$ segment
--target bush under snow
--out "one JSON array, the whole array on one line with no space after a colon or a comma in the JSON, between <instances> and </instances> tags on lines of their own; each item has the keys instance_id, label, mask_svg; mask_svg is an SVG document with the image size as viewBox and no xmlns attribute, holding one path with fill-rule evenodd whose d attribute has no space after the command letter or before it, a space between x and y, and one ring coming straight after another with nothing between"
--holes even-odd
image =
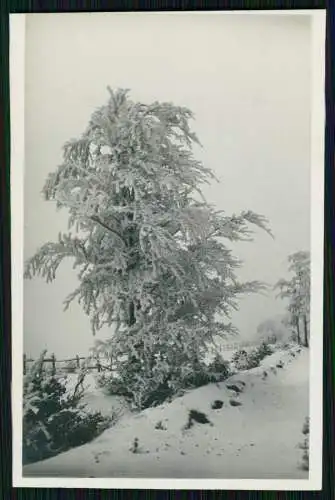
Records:
<instances>
[{"instance_id":1,"label":"bush under snow","mask_svg":"<svg viewBox=\"0 0 335 500\"><path fill-rule=\"evenodd\" d=\"M248 352L245 350L240 350L235 353L232 358L232 362L237 370L247 370L258 367L261 361L266 357L270 355L274 352L272 348L268 343L263 342L260 346Z\"/></svg>"},{"instance_id":2,"label":"bush under snow","mask_svg":"<svg viewBox=\"0 0 335 500\"><path fill-rule=\"evenodd\" d=\"M140 360L130 360L127 364L123 363L122 368L116 377L112 372L101 375L99 382L101 386L107 389L108 393L125 397L130 402L135 403L135 406L142 409L155 406L182 394L185 390L192 389L206 385L210 383L224 381L231 373L229 363L217 354L212 362L208 365L199 361L192 364L185 359L178 362L172 363L164 362L164 358L155 364L151 378L145 371L145 367L141 364Z\"/></svg>"},{"instance_id":3,"label":"bush under snow","mask_svg":"<svg viewBox=\"0 0 335 500\"><path fill-rule=\"evenodd\" d=\"M23 464L32 463L52 456L90 441L112 424L113 417L107 418L99 412L90 412L82 402L83 390L78 390L78 385L72 394L67 392L66 378L49 374L43 371L43 360L45 353L39 358L33 365L24 379L23 398Z\"/></svg>"}]
</instances>

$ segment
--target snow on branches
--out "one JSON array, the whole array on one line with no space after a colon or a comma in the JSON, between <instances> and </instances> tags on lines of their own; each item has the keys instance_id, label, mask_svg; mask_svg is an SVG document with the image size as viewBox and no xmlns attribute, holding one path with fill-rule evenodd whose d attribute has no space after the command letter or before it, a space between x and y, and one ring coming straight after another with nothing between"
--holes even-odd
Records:
<instances>
[{"instance_id":1,"label":"snow on branches","mask_svg":"<svg viewBox=\"0 0 335 500\"><path fill-rule=\"evenodd\" d=\"M199 352L216 332L225 334L230 325L229 314L235 308L240 294L262 290L263 285L257 282L239 283L235 270L241 265L226 246L225 241L252 240L252 227L259 227L271 234L265 218L250 211L230 216L216 210L203 197L200 186L215 180L213 173L194 157L193 146L200 143L188 124L194 115L188 109L168 103L155 102L150 105L134 102L129 98L127 90L109 90L110 96L108 102L93 113L86 129L79 139L73 139L65 144L62 164L49 176L43 190L46 200L55 201L58 208L66 208L69 212L69 228L77 234L60 235L58 242L45 244L26 264L25 276L29 278L39 273L49 281L54 279L60 262L66 257L73 257L79 270L79 286L65 301L66 307L76 298L91 318L93 333L104 325L116 325L112 350L116 356L131 352L141 357L152 354L154 346L160 345L161 351L173 332L178 332L183 347L195 343ZM217 313L224 317L224 321L216 321Z\"/></svg>"}]
</instances>

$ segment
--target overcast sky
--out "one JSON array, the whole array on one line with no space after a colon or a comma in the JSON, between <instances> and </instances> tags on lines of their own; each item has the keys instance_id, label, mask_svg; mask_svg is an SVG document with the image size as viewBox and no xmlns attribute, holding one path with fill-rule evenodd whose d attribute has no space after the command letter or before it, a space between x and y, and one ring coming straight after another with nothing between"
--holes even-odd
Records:
<instances>
[{"instance_id":1,"label":"overcast sky","mask_svg":"<svg viewBox=\"0 0 335 500\"><path fill-rule=\"evenodd\" d=\"M79 136L84 129L93 110L108 100L107 86L131 88L131 99L149 103L156 100L171 101L178 105L188 106L195 114L193 126L204 147L199 156L215 173L221 182L205 190L208 200L230 213L251 209L269 218L276 240L258 231L255 242L236 245L236 254L246 262L239 276L244 279L259 279L273 284L284 274L287 254L310 247L310 81L311 76L310 57L311 30L309 16L205 13L109 14L43 14L27 15L26 35L25 184L25 258L30 257L42 243L56 239L59 231L67 231L66 213L56 211L54 204L43 200L41 190L46 177L61 161L62 146L68 139ZM61 266L56 281L50 285L37 278L24 283L24 339L27 355L37 356L44 347L59 357L87 353L93 342L89 321L76 303L65 313L61 302L76 285L76 275L68 261ZM243 300L234 320L244 338L253 337L260 321L283 312L283 304L272 295L267 297L257 295ZM107 329L99 337L111 334Z\"/></svg>"}]
</instances>

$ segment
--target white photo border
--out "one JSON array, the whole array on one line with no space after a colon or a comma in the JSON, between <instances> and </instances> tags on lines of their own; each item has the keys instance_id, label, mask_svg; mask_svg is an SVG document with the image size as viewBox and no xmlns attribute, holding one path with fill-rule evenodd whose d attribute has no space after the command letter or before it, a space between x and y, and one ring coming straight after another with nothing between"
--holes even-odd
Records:
<instances>
[{"instance_id":1,"label":"white photo border","mask_svg":"<svg viewBox=\"0 0 335 500\"><path fill-rule=\"evenodd\" d=\"M283 11L240 11L231 12L210 12L214 15L302 15L311 16L312 26L312 48L311 53L313 73L312 77L311 186L311 312L310 365L310 464L309 479L304 480L210 479L147 479L129 478L125 479L109 478L30 478L22 476L22 438L23 356L23 303L24 183L24 161L25 143L24 134L25 112L25 26L26 14L10 14L10 109L11 131L11 257L12 279L11 283L12 299L12 381L11 386L12 400L13 456L13 487L56 488L142 489L261 490L320 490L322 486L322 446L323 390L323 251L324 229L324 148L325 114L324 87L325 75L325 10ZM187 12L174 14L187 15Z\"/></svg>"}]
</instances>

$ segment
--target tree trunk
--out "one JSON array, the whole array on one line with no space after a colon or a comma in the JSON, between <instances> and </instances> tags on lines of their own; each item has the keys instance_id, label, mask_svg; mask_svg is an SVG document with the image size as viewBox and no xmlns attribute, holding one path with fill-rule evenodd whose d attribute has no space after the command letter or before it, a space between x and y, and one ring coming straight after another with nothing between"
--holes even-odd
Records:
<instances>
[{"instance_id":1,"label":"tree trunk","mask_svg":"<svg viewBox=\"0 0 335 500\"><path fill-rule=\"evenodd\" d=\"M130 327L135 324L136 320L135 315L135 306L133 301L130 301L128 309L128 326Z\"/></svg>"},{"instance_id":2,"label":"tree trunk","mask_svg":"<svg viewBox=\"0 0 335 500\"><path fill-rule=\"evenodd\" d=\"M305 347L309 347L308 332L307 318L305 314L303 317L304 325L304 343Z\"/></svg>"},{"instance_id":3,"label":"tree trunk","mask_svg":"<svg viewBox=\"0 0 335 500\"><path fill-rule=\"evenodd\" d=\"M297 341L299 345L301 344L300 329L299 318L297 318L296 321L297 337Z\"/></svg>"}]
</instances>

